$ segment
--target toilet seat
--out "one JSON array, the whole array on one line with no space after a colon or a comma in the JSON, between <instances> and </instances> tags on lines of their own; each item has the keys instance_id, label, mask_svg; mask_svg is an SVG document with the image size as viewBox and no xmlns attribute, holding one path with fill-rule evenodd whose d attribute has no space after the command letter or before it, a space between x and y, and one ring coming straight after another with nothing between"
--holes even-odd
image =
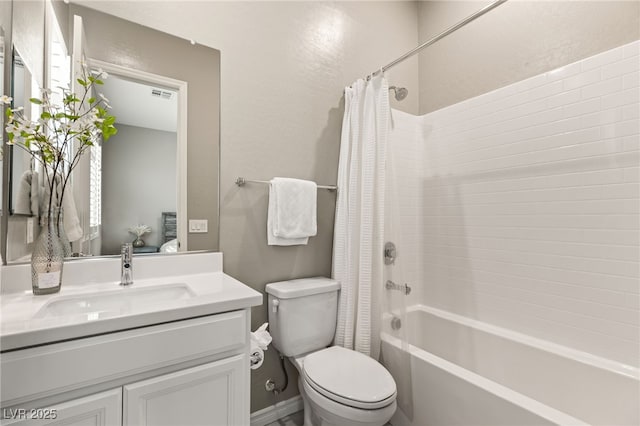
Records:
<instances>
[{"instance_id":1,"label":"toilet seat","mask_svg":"<svg viewBox=\"0 0 640 426\"><path fill-rule=\"evenodd\" d=\"M392 376L380 363L359 352L335 346L309 354L305 357L302 369L303 377L306 383L323 396L334 401L351 407L369 410L379 409L387 406L394 402L397 394L395 382Z\"/></svg>"}]
</instances>

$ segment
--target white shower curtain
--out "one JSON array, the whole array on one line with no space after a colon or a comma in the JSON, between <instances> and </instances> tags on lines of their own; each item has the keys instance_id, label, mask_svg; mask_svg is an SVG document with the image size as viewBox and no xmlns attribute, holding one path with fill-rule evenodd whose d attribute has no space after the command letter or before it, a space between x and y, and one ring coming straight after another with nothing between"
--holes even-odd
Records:
<instances>
[{"instance_id":1,"label":"white shower curtain","mask_svg":"<svg viewBox=\"0 0 640 426\"><path fill-rule=\"evenodd\" d=\"M339 186L335 219L332 275L341 285L335 344L361 352L378 360L380 349L381 299L383 293L383 270L385 165L390 116L387 80L383 75L378 75L369 81L357 80L352 86L345 89L345 111L343 121L337 185Z\"/></svg>"}]
</instances>

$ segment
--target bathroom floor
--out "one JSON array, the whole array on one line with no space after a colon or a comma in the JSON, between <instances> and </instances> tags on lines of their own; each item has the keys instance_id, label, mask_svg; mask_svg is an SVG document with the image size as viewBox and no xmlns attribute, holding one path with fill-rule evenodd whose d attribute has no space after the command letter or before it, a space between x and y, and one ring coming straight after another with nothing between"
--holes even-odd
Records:
<instances>
[{"instance_id":1,"label":"bathroom floor","mask_svg":"<svg viewBox=\"0 0 640 426\"><path fill-rule=\"evenodd\" d=\"M269 424L265 426L303 426L304 420L303 411L299 411ZM389 422L384 426L392 426Z\"/></svg>"},{"instance_id":2,"label":"bathroom floor","mask_svg":"<svg viewBox=\"0 0 640 426\"><path fill-rule=\"evenodd\" d=\"M269 424L265 426L303 426L304 420L303 411L299 411Z\"/></svg>"}]
</instances>

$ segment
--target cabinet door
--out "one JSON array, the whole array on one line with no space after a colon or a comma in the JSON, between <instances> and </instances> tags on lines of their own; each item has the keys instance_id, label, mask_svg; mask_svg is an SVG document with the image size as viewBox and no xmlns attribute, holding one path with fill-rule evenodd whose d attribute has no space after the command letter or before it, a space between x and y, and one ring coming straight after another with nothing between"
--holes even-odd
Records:
<instances>
[{"instance_id":1,"label":"cabinet door","mask_svg":"<svg viewBox=\"0 0 640 426\"><path fill-rule=\"evenodd\" d=\"M248 423L248 412L246 380L248 373L248 362L245 355L238 355L233 357L124 386L123 426L202 426L243 425Z\"/></svg>"},{"instance_id":2,"label":"cabinet door","mask_svg":"<svg viewBox=\"0 0 640 426\"><path fill-rule=\"evenodd\" d=\"M118 388L89 396L76 399L49 407L45 407L41 409L20 411L19 409L3 409L3 417L8 420L2 420L1 425L22 426L117 426L121 425L122 389Z\"/></svg>"}]
</instances>

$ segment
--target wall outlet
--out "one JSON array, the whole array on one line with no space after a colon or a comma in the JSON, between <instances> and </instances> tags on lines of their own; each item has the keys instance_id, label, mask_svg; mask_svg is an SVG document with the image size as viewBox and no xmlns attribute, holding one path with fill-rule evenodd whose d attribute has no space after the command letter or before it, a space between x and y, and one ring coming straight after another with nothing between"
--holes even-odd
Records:
<instances>
[{"instance_id":1,"label":"wall outlet","mask_svg":"<svg viewBox=\"0 0 640 426\"><path fill-rule=\"evenodd\" d=\"M34 239L34 226L35 220L33 217L29 217L28 219L27 217L26 228L26 243L28 244L33 243Z\"/></svg>"},{"instance_id":2,"label":"wall outlet","mask_svg":"<svg viewBox=\"0 0 640 426\"><path fill-rule=\"evenodd\" d=\"M207 233L208 231L208 220L196 220L190 219L189 222L189 233Z\"/></svg>"}]
</instances>

